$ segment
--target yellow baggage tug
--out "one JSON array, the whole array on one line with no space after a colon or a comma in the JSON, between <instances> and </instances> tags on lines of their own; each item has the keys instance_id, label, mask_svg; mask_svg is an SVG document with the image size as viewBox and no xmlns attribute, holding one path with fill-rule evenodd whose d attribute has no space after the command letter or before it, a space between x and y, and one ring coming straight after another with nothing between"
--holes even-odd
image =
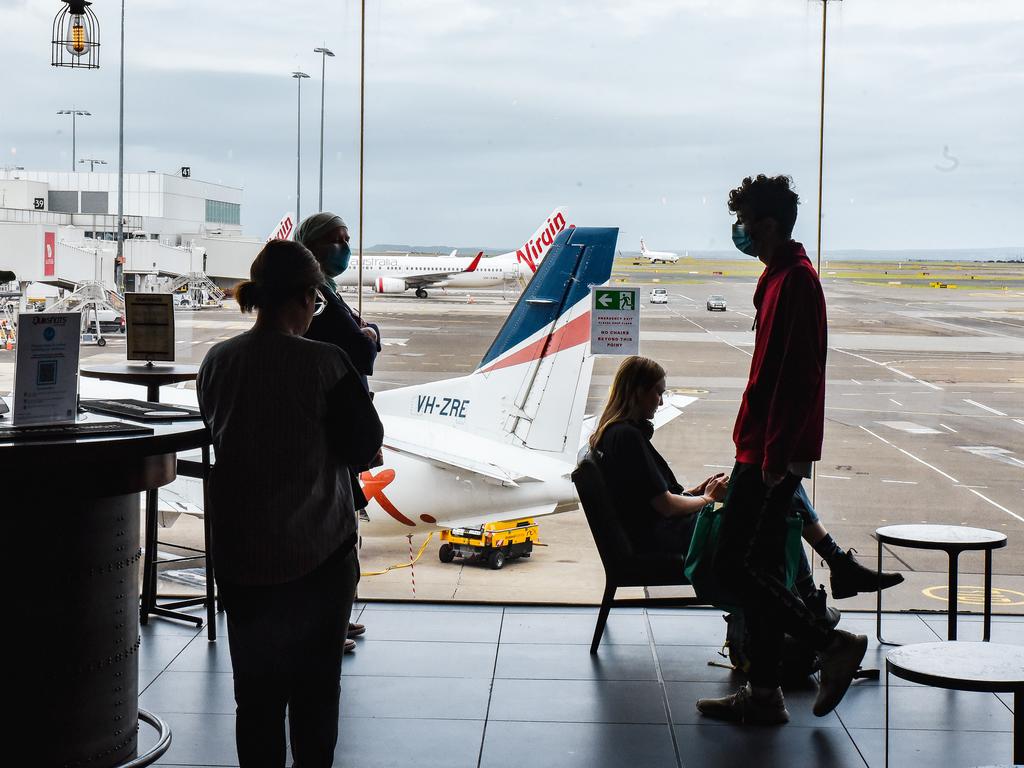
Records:
<instances>
[{"instance_id":1,"label":"yellow baggage tug","mask_svg":"<svg viewBox=\"0 0 1024 768\"><path fill-rule=\"evenodd\" d=\"M442 544L439 550L439 559L445 563L450 563L457 557L465 558L478 557L487 562L492 569L500 569L509 558L530 557L534 544L538 544L538 526L531 517L511 521L488 523L478 527L467 527L442 530L441 535Z\"/></svg>"}]
</instances>

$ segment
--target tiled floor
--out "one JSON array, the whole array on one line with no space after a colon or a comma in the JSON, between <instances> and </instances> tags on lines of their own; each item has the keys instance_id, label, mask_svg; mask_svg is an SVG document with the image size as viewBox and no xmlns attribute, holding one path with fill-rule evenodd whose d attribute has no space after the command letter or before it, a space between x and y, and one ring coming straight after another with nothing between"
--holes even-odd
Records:
<instances>
[{"instance_id":1,"label":"tiled floor","mask_svg":"<svg viewBox=\"0 0 1024 768\"><path fill-rule=\"evenodd\" d=\"M694 707L695 698L728 693L741 683L728 670L713 666L726 629L720 613L709 610L614 610L598 656L587 653L596 613L595 609L403 604L368 604L356 609L368 630L356 653L345 658L342 688L342 716L335 765L357 768L416 766L556 767L651 766L863 767L884 765L883 686L875 681L857 681L835 713L820 719L810 714L814 686L785 693L792 723L782 728L738 727L701 719ZM160 765L236 766L231 668L222 615L220 641L210 645L204 633L156 619L143 629L140 669L141 705L170 722L174 741ZM976 766L1010 762L1013 697L928 689L892 678L892 766ZM887 638L902 642L932 641L946 637L943 617L904 615L886 616ZM885 654L873 640L873 614L848 614L842 626L872 637L866 664L881 666ZM1024 645L1024 617L1004 617L995 621L993 640ZM980 619L964 616L959 627L961 640L980 639Z\"/></svg>"}]
</instances>

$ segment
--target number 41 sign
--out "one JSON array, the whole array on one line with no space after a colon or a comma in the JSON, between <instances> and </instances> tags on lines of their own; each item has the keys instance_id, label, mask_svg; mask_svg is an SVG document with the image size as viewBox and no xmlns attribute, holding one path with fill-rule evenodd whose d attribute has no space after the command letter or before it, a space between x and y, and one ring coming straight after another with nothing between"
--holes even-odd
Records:
<instances>
[{"instance_id":1,"label":"number 41 sign","mask_svg":"<svg viewBox=\"0 0 1024 768\"><path fill-rule=\"evenodd\" d=\"M599 288L592 289L591 334L591 354L597 354L626 356L639 354L640 325L639 289L634 287Z\"/></svg>"}]
</instances>

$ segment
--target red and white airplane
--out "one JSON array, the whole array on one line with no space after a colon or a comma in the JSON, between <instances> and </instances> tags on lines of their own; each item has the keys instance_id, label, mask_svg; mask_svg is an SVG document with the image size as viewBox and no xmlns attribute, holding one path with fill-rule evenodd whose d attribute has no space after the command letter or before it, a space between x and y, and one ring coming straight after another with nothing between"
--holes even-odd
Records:
<instances>
[{"instance_id":1,"label":"red and white airplane","mask_svg":"<svg viewBox=\"0 0 1024 768\"><path fill-rule=\"evenodd\" d=\"M647 259L651 264L662 263L673 263L677 262L679 258L678 254L672 252L656 251L649 250L646 246L643 236L640 240L641 251L640 258Z\"/></svg>"},{"instance_id":2,"label":"red and white airplane","mask_svg":"<svg viewBox=\"0 0 1024 768\"><path fill-rule=\"evenodd\" d=\"M515 251L483 259L480 252L474 259L457 257L455 250L448 257L365 253L363 260L362 284L382 294L400 294L414 289L418 298L427 298L427 288L446 288L467 289L497 287L510 280L528 280L546 256L558 234L574 225L568 224L564 209L556 208L525 243ZM349 267L336 281L339 286L356 286L359 281L359 258L354 254Z\"/></svg>"}]
</instances>

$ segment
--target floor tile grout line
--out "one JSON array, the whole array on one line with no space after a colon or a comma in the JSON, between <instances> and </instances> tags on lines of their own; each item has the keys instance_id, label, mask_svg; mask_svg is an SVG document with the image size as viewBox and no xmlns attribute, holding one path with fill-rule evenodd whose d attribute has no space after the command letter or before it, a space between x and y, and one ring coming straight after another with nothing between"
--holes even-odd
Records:
<instances>
[{"instance_id":1,"label":"floor tile grout line","mask_svg":"<svg viewBox=\"0 0 1024 768\"><path fill-rule=\"evenodd\" d=\"M505 614L505 610L503 606L501 613L498 630L498 640L495 646L495 654L489 688L487 705L484 716L480 746L478 754L477 768L481 768L486 739L487 728L489 720L490 710L495 684L497 668L501 645L501 637Z\"/></svg>"},{"instance_id":2,"label":"floor tile grout line","mask_svg":"<svg viewBox=\"0 0 1024 768\"><path fill-rule=\"evenodd\" d=\"M163 673L168 671L170 666L178 659L195 639L193 637L189 642L184 645L170 660L164 667L160 669L150 682L141 690L137 693L140 698L159 678ZM140 670L137 669L137 675Z\"/></svg>"},{"instance_id":3,"label":"floor tile grout line","mask_svg":"<svg viewBox=\"0 0 1024 768\"><path fill-rule=\"evenodd\" d=\"M837 706L834 712L848 738L860 757L866 768L870 768L870 764L857 742L850 731L850 729L845 722Z\"/></svg>"},{"instance_id":4,"label":"floor tile grout line","mask_svg":"<svg viewBox=\"0 0 1024 768\"><path fill-rule=\"evenodd\" d=\"M671 713L671 707L664 678L662 672L652 625L647 610L643 608L643 614L648 634L648 639L654 662L658 685L662 695L662 701L666 718L666 722L678 768L683 768L683 763Z\"/></svg>"}]
</instances>

